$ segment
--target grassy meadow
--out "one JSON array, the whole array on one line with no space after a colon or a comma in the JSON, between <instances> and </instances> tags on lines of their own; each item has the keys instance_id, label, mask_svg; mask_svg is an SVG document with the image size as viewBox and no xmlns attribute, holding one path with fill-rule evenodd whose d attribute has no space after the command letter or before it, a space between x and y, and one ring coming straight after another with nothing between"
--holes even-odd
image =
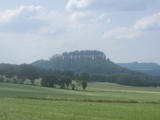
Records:
<instances>
[{"instance_id":1,"label":"grassy meadow","mask_svg":"<svg viewBox=\"0 0 160 120\"><path fill-rule=\"evenodd\" d=\"M57 89L53 88L45 88L37 86L22 85L12 84L0 83L0 120L159 120L160 116L160 88L144 87L137 87L123 86L115 84L93 82L95 83L89 83L88 87L86 91L81 90L77 91Z\"/></svg>"}]
</instances>

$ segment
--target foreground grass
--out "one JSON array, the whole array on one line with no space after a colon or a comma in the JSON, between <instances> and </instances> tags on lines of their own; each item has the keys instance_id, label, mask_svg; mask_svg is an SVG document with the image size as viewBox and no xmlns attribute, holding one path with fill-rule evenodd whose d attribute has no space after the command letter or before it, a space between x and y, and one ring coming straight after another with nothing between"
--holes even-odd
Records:
<instances>
[{"instance_id":1,"label":"foreground grass","mask_svg":"<svg viewBox=\"0 0 160 120\"><path fill-rule=\"evenodd\" d=\"M87 102L59 101L50 101L36 100L24 99L6 98L2 98L4 99L0 99L0 104L1 102L0 109L0 120L159 120L160 114L159 116L160 109L160 105L146 104L132 104L108 103L93 103Z\"/></svg>"},{"instance_id":2,"label":"foreground grass","mask_svg":"<svg viewBox=\"0 0 160 120\"><path fill-rule=\"evenodd\" d=\"M139 103L148 102L156 103L160 103L160 88L145 88L131 87L118 85L114 84L104 83L90 83L89 86L86 91L80 91L64 90L60 89L46 88L31 86L26 85L6 84L2 84L1 82L0 87L0 97L4 97L25 98L31 98L54 99L65 99L88 100L92 100L111 101L131 101Z\"/></svg>"},{"instance_id":3,"label":"foreground grass","mask_svg":"<svg viewBox=\"0 0 160 120\"><path fill-rule=\"evenodd\" d=\"M8 84L0 83L0 120L159 120L160 116L160 88L142 88L123 86L114 84L104 83L90 83L87 91L78 91L55 89L45 88L39 87L22 85Z\"/></svg>"}]
</instances>

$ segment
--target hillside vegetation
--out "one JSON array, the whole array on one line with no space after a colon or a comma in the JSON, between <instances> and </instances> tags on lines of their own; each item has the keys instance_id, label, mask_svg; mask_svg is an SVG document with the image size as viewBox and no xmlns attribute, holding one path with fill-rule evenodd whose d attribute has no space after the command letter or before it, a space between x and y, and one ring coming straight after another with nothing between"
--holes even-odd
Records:
<instances>
[{"instance_id":1,"label":"hillside vegetation","mask_svg":"<svg viewBox=\"0 0 160 120\"><path fill-rule=\"evenodd\" d=\"M135 62L131 63L118 63L118 65L120 65L122 67L132 70L140 72L146 74L156 76L160 76L160 65L159 65L155 63L142 63Z\"/></svg>"}]
</instances>

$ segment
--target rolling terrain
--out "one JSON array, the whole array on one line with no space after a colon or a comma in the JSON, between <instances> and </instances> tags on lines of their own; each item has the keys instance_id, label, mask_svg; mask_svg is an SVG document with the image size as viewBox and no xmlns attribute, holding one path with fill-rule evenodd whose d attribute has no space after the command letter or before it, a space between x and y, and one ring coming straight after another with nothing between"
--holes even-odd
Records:
<instances>
[{"instance_id":1,"label":"rolling terrain","mask_svg":"<svg viewBox=\"0 0 160 120\"><path fill-rule=\"evenodd\" d=\"M89 83L89 88L85 91L79 90L81 91L64 90L52 88L45 88L37 86L33 86L12 84L0 83L0 104L1 102L0 111L0 120L8 120L12 119L21 120L53 120L89 120L87 119L96 120L154 120L159 120L160 114L159 116L160 108L159 110L160 104L160 88L144 87L131 87L114 84L106 83L92 82L94 83Z\"/></svg>"},{"instance_id":2,"label":"rolling terrain","mask_svg":"<svg viewBox=\"0 0 160 120\"><path fill-rule=\"evenodd\" d=\"M160 76L160 65L159 65L155 63L142 63L135 62L131 63L118 63L118 65L120 65L122 67L132 70L140 72L148 75L159 76Z\"/></svg>"}]
</instances>

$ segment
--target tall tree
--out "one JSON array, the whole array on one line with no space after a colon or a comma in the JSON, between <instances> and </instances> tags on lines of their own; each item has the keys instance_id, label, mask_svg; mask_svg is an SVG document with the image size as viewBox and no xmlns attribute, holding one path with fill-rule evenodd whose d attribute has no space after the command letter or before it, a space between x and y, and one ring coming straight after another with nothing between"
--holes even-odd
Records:
<instances>
[{"instance_id":1,"label":"tall tree","mask_svg":"<svg viewBox=\"0 0 160 120\"><path fill-rule=\"evenodd\" d=\"M65 77L65 83L67 88L69 88L69 87L72 83L72 79L69 77Z\"/></svg>"},{"instance_id":2,"label":"tall tree","mask_svg":"<svg viewBox=\"0 0 160 120\"><path fill-rule=\"evenodd\" d=\"M88 73L85 72L80 74L81 84L84 91L86 89L88 84L86 83L88 82L90 77Z\"/></svg>"},{"instance_id":3,"label":"tall tree","mask_svg":"<svg viewBox=\"0 0 160 120\"><path fill-rule=\"evenodd\" d=\"M66 76L65 78L64 76L60 78L59 81L60 88L63 89L65 88Z\"/></svg>"},{"instance_id":4,"label":"tall tree","mask_svg":"<svg viewBox=\"0 0 160 120\"><path fill-rule=\"evenodd\" d=\"M81 84L84 91L87 87L87 85L88 85L86 80L82 80Z\"/></svg>"},{"instance_id":5,"label":"tall tree","mask_svg":"<svg viewBox=\"0 0 160 120\"><path fill-rule=\"evenodd\" d=\"M41 84L43 87L47 87L54 88L57 82L57 77L52 75L47 75L49 76L44 76L41 82Z\"/></svg>"}]
</instances>

